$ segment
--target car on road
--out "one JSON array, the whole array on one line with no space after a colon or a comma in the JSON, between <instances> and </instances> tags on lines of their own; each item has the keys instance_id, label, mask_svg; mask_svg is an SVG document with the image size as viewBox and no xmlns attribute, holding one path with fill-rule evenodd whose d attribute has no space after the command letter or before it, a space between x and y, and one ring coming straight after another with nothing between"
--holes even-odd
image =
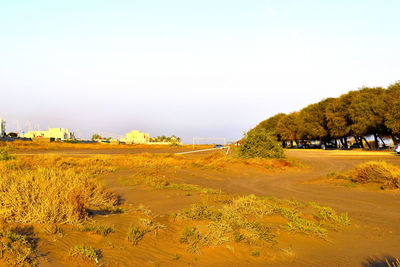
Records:
<instances>
[{"instance_id":1,"label":"car on road","mask_svg":"<svg viewBox=\"0 0 400 267\"><path fill-rule=\"evenodd\" d=\"M394 152L398 152L396 153L400 154L400 145L395 145L394 148Z\"/></svg>"},{"instance_id":2,"label":"car on road","mask_svg":"<svg viewBox=\"0 0 400 267\"><path fill-rule=\"evenodd\" d=\"M217 144L213 147L216 148L223 148L224 146L220 144Z\"/></svg>"}]
</instances>

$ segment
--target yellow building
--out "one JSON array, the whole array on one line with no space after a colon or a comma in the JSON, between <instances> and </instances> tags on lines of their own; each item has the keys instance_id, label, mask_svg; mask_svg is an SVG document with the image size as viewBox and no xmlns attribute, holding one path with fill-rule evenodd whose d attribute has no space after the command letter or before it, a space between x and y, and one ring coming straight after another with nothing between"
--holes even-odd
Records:
<instances>
[{"instance_id":1,"label":"yellow building","mask_svg":"<svg viewBox=\"0 0 400 267\"><path fill-rule=\"evenodd\" d=\"M121 139L120 141L128 143L136 144L140 144L149 143L150 141L150 134L148 133L143 133L138 130L132 130L131 132L126 134L126 137Z\"/></svg>"},{"instance_id":2,"label":"yellow building","mask_svg":"<svg viewBox=\"0 0 400 267\"><path fill-rule=\"evenodd\" d=\"M74 134L67 129L63 128L49 128L48 131L30 131L21 135L21 137L30 138L53 138L56 140L64 140L75 139Z\"/></svg>"}]
</instances>

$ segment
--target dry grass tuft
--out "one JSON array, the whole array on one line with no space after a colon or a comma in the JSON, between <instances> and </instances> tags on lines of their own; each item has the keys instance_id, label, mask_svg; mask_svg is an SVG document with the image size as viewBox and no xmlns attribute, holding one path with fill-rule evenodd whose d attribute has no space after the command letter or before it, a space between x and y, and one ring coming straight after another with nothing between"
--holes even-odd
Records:
<instances>
[{"instance_id":1,"label":"dry grass tuft","mask_svg":"<svg viewBox=\"0 0 400 267\"><path fill-rule=\"evenodd\" d=\"M128 230L128 235L127 237L128 241L134 245L137 245L142 238L143 238L146 233L150 232L150 230L148 227L138 226L131 226Z\"/></svg>"},{"instance_id":2,"label":"dry grass tuft","mask_svg":"<svg viewBox=\"0 0 400 267\"><path fill-rule=\"evenodd\" d=\"M400 167L396 166L383 161L370 161L370 162L359 164L351 173L351 178L354 182L361 183L366 183L373 182L382 184L383 188L388 188L393 189L400 188Z\"/></svg>"},{"instance_id":3,"label":"dry grass tuft","mask_svg":"<svg viewBox=\"0 0 400 267\"><path fill-rule=\"evenodd\" d=\"M112 233L115 231L113 227L111 227L103 225L86 225L82 227L81 226L80 231L85 232L89 232L100 235L106 236L110 233Z\"/></svg>"},{"instance_id":4,"label":"dry grass tuft","mask_svg":"<svg viewBox=\"0 0 400 267\"><path fill-rule=\"evenodd\" d=\"M67 160L60 157L46 156L42 156L33 158L27 157L22 157L12 161L0 161L0 217L8 222L31 223L76 223L87 218L87 209L102 209L106 207L112 207L116 205L118 201L116 196L96 180L94 176L107 170L112 171L112 167L101 169L106 166L96 158Z\"/></svg>"},{"instance_id":5,"label":"dry grass tuft","mask_svg":"<svg viewBox=\"0 0 400 267\"><path fill-rule=\"evenodd\" d=\"M26 228L12 227L6 224L2 223L0 226L0 259L4 260L6 264L16 266L35 266L37 265L35 249L35 241L32 237L32 229Z\"/></svg>"}]
</instances>

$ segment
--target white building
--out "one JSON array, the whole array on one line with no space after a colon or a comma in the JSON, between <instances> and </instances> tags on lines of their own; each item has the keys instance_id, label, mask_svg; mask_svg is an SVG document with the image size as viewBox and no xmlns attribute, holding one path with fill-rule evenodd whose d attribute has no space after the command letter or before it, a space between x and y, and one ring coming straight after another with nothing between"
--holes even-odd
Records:
<instances>
[{"instance_id":1,"label":"white building","mask_svg":"<svg viewBox=\"0 0 400 267\"><path fill-rule=\"evenodd\" d=\"M21 135L21 137L30 138L41 138L39 137L46 138L53 138L56 140L64 140L75 139L74 134L67 129L63 128L49 128L48 131L30 131Z\"/></svg>"},{"instance_id":2,"label":"white building","mask_svg":"<svg viewBox=\"0 0 400 267\"><path fill-rule=\"evenodd\" d=\"M6 135L6 130L5 126L6 124L5 120L4 120L0 118L0 137L2 137Z\"/></svg>"},{"instance_id":3,"label":"white building","mask_svg":"<svg viewBox=\"0 0 400 267\"><path fill-rule=\"evenodd\" d=\"M150 134L148 133L143 133L138 130L132 130L131 132L126 134L126 137L121 139L122 142L130 143L135 144L140 144L149 143L150 141Z\"/></svg>"}]
</instances>

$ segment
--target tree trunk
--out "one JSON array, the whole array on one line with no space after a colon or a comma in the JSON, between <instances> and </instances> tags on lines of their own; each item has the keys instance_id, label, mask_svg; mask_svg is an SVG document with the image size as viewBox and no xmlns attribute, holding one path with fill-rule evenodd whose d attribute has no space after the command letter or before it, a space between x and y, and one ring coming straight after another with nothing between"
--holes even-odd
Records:
<instances>
[{"instance_id":1,"label":"tree trunk","mask_svg":"<svg viewBox=\"0 0 400 267\"><path fill-rule=\"evenodd\" d=\"M355 136L354 137L355 141L358 146L362 148L364 148L361 137Z\"/></svg>"},{"instance_id":2,"label":"tree trunk","mask_svg":"<svg viewBox=\"0 0 400 267\"><path fill-rule=\"evenodd\" d=\"M379 143L378 138L376 133L373 134L374 138L374 145L375 149L378 149L379 147Z\"/></svg>"},{"instance_id":3,"label":"tree trunk","mask_svg":"<svg viewBox=\"0 0 400 267\"><path fill-rule=\"evenodd\" d=\"M384 147L386 147L386 145L383 139L378 135L378 137L381 141Z\"/></svg>"},{"instance_id":4,"label":"tree trunk","mask_svg":"<svg viewBox=\"0 0 400 267\"><path fill-rule=\"evenodd\" d=\"M341 142L342 147L346 147L345 146L343 138L339 138L340 144Z\"/></svg>"},{"instance_id":5,"label":"tree trunk","mask_svg":"<svg viewBox=\"0 0 400 267\"><path fill-rule=\"evenodd\" d=\"M359 143L362 149L363 148L364 150L365 147L363 142L363 138L362 137L358 137Z\"/></svg>"},{"instance_id":6,"label":"tree trunk","mask_svg":"<svg viewBox=\"0 0 400 267\"><path fill-rule=\"evenodd\" d=\"M391 137L393 142L393 146L396 146L398 142L397 138L392 134Z\"/></svg>"},{"instance_id":7,"label":"tree trunk","mask_svg":"<svg viewBox=\"0 0 400 267\"><path fill-rule=\"evenodd\" d=\"M362 141L363 139L366 143L369 149L371 149L371 147L369 143L368 142L365 137L362 137Z\"/></svg>"}]
</instances>

